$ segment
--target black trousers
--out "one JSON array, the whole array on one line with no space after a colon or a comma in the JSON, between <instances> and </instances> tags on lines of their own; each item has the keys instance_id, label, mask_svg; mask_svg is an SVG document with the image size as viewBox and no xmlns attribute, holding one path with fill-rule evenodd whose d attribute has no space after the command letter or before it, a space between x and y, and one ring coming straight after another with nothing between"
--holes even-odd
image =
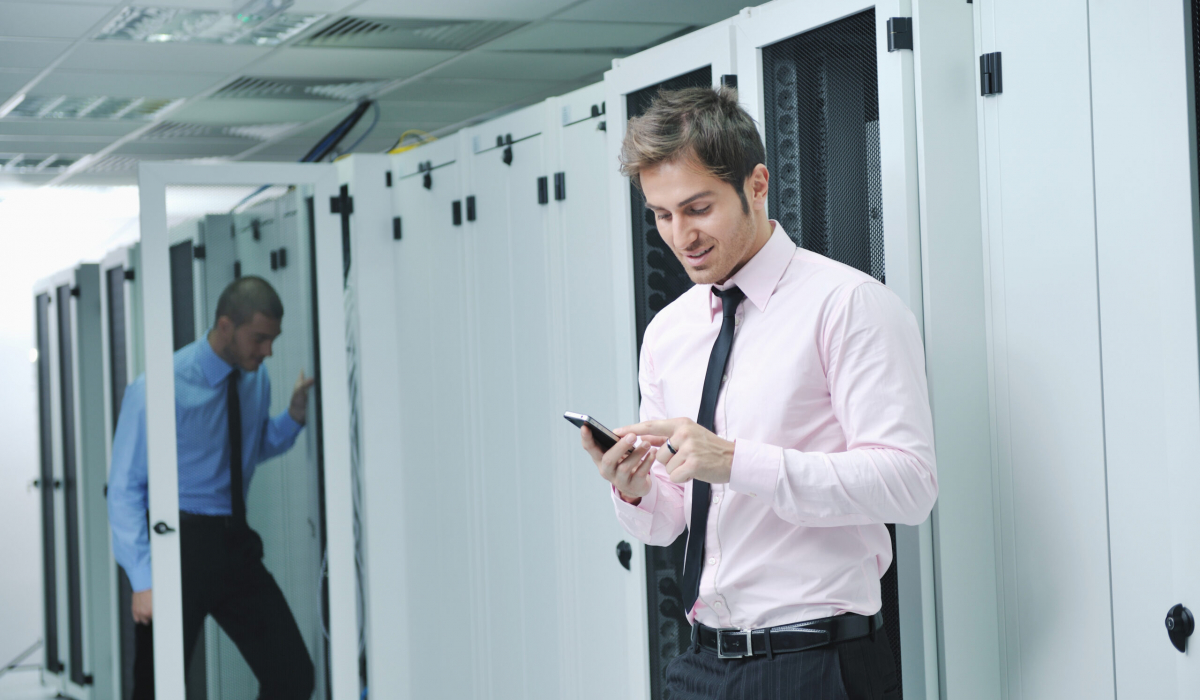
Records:
<instances>
[{"instance_id":1,"label":"black trousers","mask_svg":"<svg viewBox=\"0 0 1200 700\"><path fill-rule=\"evenodd\" d=\"M308 700L312 695L315 683L314 666L294 618L278 585L262 563L262 540L253 530L228 528L226 518L187 515L181 519L180 536L185 659L190 659L206 616L211 615L233 641L259 681L259 700ZM137 629L133 700L153 700L154 680L152 634L151 626L135 625Z\"/></svg>"},{"instance_id":2,"label":"black trousers","mask_svg":"<svg viewBox=\"0 0 1200 700\"><path fill-rule=\"evenodd\" d=\"M885 629L877 630L874 641L869 637L806 651L738 659L721 659L713 652L688 650L671 661L666 668L666 700L895 700L899 697L898 676Z\"/></svg>"}]
</instances>

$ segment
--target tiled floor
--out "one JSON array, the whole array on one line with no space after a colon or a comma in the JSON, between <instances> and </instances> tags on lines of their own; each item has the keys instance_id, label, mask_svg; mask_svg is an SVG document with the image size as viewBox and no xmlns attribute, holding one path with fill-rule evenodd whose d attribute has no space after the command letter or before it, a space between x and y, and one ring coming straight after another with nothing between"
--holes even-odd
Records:
<instances>
[{"instance_id":1,"label":"tiled floor","mask_svg":"<svg viewBox=\"0 0 1200 700\"><path fill-rule=\"evenodd\" d=\"M41 686L40 681L40 675L39 671L22 669L12 671L0 677L0 700L47 700L56 697L56 693Z\"/></svg>"}]
</instances>

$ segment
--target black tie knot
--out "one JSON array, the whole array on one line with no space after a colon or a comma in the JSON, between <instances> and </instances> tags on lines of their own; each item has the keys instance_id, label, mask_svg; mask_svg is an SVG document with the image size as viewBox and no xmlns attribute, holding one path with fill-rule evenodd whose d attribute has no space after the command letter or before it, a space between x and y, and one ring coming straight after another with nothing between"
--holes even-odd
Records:
<instances>
[{"instance_id":1,"label":"black tie knot","mask_svg":"<svg viewBox=\"0 0 1200 700\"><path fill-rule=\"evenodd\" d=\"M723 290L714 286L712 289L713 294L722 299L723 310L723 314L726 318L732 315L740 304L745 298L745 293L736 286Z\"/></svg>"}]
</instances>

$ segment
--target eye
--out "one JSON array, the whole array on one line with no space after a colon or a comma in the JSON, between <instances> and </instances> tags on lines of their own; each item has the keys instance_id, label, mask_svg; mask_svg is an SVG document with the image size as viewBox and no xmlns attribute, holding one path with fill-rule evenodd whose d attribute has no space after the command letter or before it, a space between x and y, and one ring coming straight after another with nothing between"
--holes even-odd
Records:
<instances>
[{"instance_id":1,"label":"eye","mask_svg":"<svg viewBox=\"0 0 1200 700\"><path fill-rule=\"evenodd\" d=\"M656 218L659 220L666 220L670 218L670 214L666 212L656 214Z\"/></svg>"},{"instance_id":2,"label":"eye","mask_svg":"<svg viewBox=\"0 0 1200 700\"><path fill-rule=\"evenodd\" d=\"M701 209L691 209L689 212L690 215L703 215L707 213L710 209L712 205L708 205Z\"/></svg>"}]
</instances>

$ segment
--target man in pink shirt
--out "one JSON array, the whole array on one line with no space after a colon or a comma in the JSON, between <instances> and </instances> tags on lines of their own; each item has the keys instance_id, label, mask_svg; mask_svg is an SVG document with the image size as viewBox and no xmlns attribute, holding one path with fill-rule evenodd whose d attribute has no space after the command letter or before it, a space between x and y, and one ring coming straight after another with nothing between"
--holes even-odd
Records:
<instances>
[{"instance_id":1,"label":"man in pink shirt","mask_svg":"<svg viewBox=\"0 0 1200 700\"><path fill-rule=\"evenodd\" d=\"M681 589L692 630L692 650L675 658L666 669L667 696L677 700L729 698L851 700L899 697L897 674L881 618L880 579L893 561L886 523L918 524L928 517L938 491L921 337L912 314L892 292L867 274L798 247L766 212L769 177L759 132L730 89L695 88L660 94L644 116L630 120L622 151L622 170L643 193L662 237L696 285L656 315L645 331L640 360L641 423L616 430L622 441L605 453L583 427L582 442L611 486L618 519L631 535L649 545L666 546L690 528Z\"/></svg>"}]
</instances>

